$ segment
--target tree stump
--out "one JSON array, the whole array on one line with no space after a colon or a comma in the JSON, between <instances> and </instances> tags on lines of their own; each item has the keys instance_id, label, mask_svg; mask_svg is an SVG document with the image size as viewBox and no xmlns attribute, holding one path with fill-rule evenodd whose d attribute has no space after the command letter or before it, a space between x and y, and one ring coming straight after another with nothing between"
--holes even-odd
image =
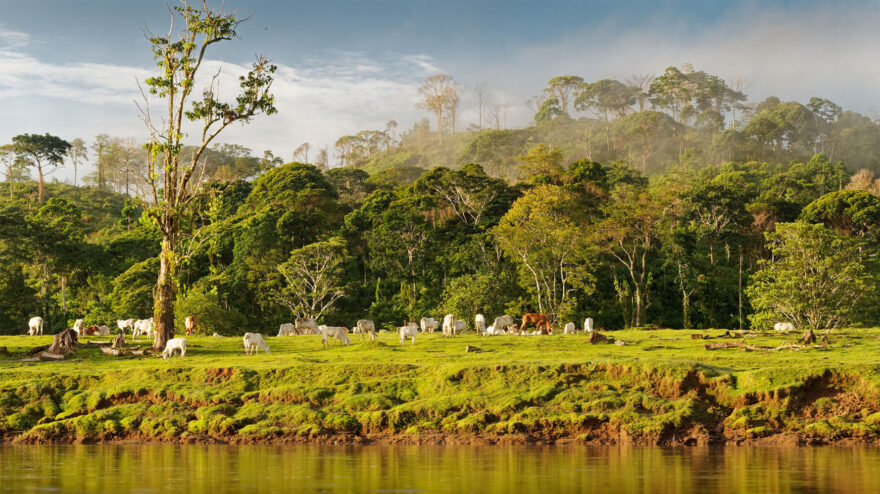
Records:
<instances>
[{"instance_id":1,"label":"tree stump","mask_svg":"<svg viewBox=\"0 0 880 494\"><path fill-rule=\"evenodd\" d=\"M67 329L55 335L54 334L53 342L46 351L58 355L66 355L75 352L78 342L77 333L72 329Z\"/></svg>"},{"instance_id":2,"label":"tree stump","mask_svg":"<svg viewBox=\"0 0 880 494\"><path fill-rule=\"evenodd\" d=\"M827 334L823 334L821 338L821 342L824 348L828 346L828 339Z\"/></svg>"},{"instance_id":3,"label":"tree stump","mask_svg":"<svg viewBox=\"0 0 880 494\"><path fill-rule=\"evenodd\" d=\"M600 343L604 343L610 341L605 336L601 334L597 331L595 331L589 334L588 343L593 344Z\"/></svg>"},{"instance_id":4,"label":"tree stump","mask_svg":"<svg viewBox=\"0 0 880 494\"><path fill-rule=\"evenodd\" d=\"M803 334L801 339L801 343L805 345L815 343L817 339L812 329L807 329Z\"/></svg>"},{"instance_id":5,"label":"tree stump","mask_svg":"<svg viewBox=\"0 0 880 494\"><path fill-rule=\"evenodd\" d=\"M124 348L126 344L125 339L123 334L118 334L113 340L111 346L111 348L116 349L120 349Z\"/></svg>"},{"instance_id":6,"label":"tree stump","mask_svg":"<svg viewBox=\"0 0 880 494\"><path fill-rule=\"evenodd\" d=\"M467 345L465 351L467 353L479 353L483 351L482 349L477 347Z\"/></svg>"}]
</instances>

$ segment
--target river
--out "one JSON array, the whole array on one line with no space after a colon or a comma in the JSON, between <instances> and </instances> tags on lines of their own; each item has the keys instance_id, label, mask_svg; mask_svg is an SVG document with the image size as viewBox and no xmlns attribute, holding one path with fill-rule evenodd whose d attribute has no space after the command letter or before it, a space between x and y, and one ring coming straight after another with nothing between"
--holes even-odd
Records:
<instances>
[{"instance_id":1,"label":"river","mask_svg":"<svg viewBox=\"0 0 880 494\"><path fill-rule=\"evenodd\" d=\"M18 446L0 445L0 493L60 492L91 493L154 493L219 494L229 492L267 493L280 491L341 493L360 492L503 493L618 492L674 494L685 493L880 493L880 449L847 447L734 447L700 448L525 446L317 446L107 445Z\"/></svg>"}]
</instances>

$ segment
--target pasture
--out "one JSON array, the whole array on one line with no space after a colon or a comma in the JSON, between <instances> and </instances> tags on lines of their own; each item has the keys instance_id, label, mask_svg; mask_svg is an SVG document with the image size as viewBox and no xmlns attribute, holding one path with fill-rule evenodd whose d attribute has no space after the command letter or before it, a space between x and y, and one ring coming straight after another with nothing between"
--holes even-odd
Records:
<instances>
[{"instance_id":1,"label":"pasture","mask_svg":"<svg viewBox=\"0 0 880 494\"><path fill-rule=\"evenodd\" d=\"M400 345L396 333L379 333L377 343L362 343L359 335L351 335L352 345L321 349L321 336L265 337L272 354L245 355L241 337L188 337L187 358L117 357L104 355L99 348L84 346L66 361L21 363L16 354L51 341L51 337L2 336L0 343L9 352L0 358L0 432L9 440L29 442L63 441L144 440L248 442L346 440L375 437L415 440L428 437L478 437L606 442L630 441L652 443L746 440L785 435L811 441L870 440L880 437L880 375L880 329L850 329L830 333L828 348L747 351L739 348L706 350L704 344L741 339L720 338L724 330L629 330L604 333L627 344L588 343L586 334L539 336L461 336L446 339L439 333L418 335L415 345ZM773 347L798 340L800 333L766 333L745 338L750 345ZM714 338L706 340L690 339L697 332ZM483 352L465 353L467 345L479 347ZM86 337L84 341L102 341L107 337Z\"/></svg>"}]
</instances>

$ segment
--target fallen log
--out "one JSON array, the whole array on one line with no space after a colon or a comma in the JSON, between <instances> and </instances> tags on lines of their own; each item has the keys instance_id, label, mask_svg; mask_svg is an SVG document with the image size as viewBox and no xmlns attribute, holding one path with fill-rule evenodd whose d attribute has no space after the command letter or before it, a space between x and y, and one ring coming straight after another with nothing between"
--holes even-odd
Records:
<instances>
[{"instance_id":1,"label":"fallen log","mask_svg":"<svg viewBox=\"0 0 880 494\"><path fill-rule=\"evenodd\" d=\"M712 350L732 348L743 348L750 351L763 350L771 350L773 347L768 347L753 345L748 344L741 341L736 341L732 342L728 342L714 343L708 343L703 347L707 350Z\"/></svg>"},{"instance_id":2,"label":"fallen log","mask_svg":"<svg viewBox=\"0 0 880 494\"><path fill-rule=\"evenodd\" d=\"M707 339L705 335L701 334L691 334L690 337L690 339L694 340L698 340Z\"/></svg>"},{"instance_id":3,"label":"fallen log","mask_svg":"<svg viewBox=\"0 0 880 494\"><path fill-rule=\"evenodd\" d=\"M465 350L466 353L480 353L484 351L480 348L468 345Z\"/></svg>"}]
</instances>

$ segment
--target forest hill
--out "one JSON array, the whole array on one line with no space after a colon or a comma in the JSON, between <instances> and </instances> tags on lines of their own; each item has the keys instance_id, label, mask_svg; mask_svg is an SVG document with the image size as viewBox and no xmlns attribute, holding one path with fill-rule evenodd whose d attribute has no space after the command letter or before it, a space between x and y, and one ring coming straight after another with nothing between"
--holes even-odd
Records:
<instances>
[{"instance_id":1,"label":"forest hill","mask_svg":"<svg viewBox=\"0 0 880 494\"><path fill-rule=\"evenodd\" d=\"M276 328L293 314L315 316L324 324L346 326L361 318L373 319L379 328L448 312L470 321L477 314L545 312L559 322L594 317L597 328L654 325L670 327L768 327L781 320L814 327L878 324L876 258L880 205L869 170L854 174L819 153L806 161L783 165L754 161L672 170L649 180L623 162L602 164L583 159L563 166L555 150L537 145L521 161L543 164L514 184L489 175L478 164L428 170L411 183L390 183L357 168L320 169L302 162L273 166L252 181L209 182L184 226L177 310L178 328L186 315L196 315L211 332L232 334ZM151 315L159 236L153 225L140 219L138 200L97 188L47 183L45 204L34 203L35 183L16 183L17 194L0 202L0 245L4 254L0 269L0 328L7 333L23 333L30 315L41 314L50 333L81 317L88 323ZM813 297L809 308L800 303L803 297Z\"/></svg>"}]
</instances>

